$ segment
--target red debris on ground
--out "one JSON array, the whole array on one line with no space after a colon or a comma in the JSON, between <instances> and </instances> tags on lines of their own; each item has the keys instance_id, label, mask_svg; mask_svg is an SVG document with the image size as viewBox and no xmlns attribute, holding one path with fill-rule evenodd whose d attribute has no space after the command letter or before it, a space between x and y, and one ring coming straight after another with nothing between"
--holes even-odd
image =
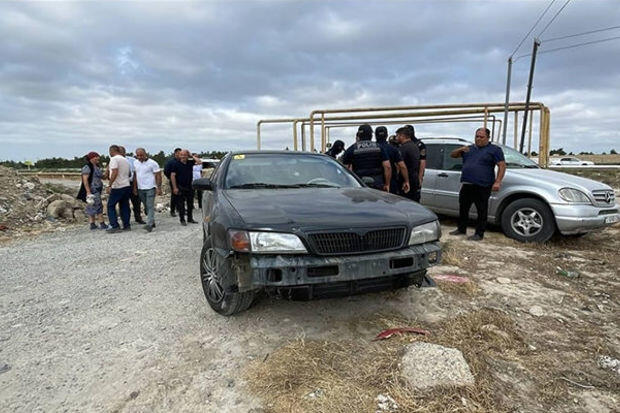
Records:
<instances>
[{"instance_id":1,"label":"red debris on ground","mask_svg":"<svg viewBox=\"0 0 620 413\"><path fill-rule=\"evenodd\" d=\"M423 335L430 335L430 331L418 328L406 327L401 327L397 328L388 329L384 330L377 335L373 340L374 341L387 339L391 337L396 334L401 335L404 333L411 333Z\"/></svg>"}]
</instances>

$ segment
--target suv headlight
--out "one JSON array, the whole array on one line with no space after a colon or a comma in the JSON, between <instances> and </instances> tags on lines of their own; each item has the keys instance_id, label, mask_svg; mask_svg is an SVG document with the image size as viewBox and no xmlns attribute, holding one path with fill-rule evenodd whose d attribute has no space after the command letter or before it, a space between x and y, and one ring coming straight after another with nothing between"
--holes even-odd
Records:
<instances>
[{"instance_id":1,"label":"suv headlight","mask_svg":"<svg viewBox=\"0 0 620 413\"><path fill-rule=\"evenodd\" d=\"M585 193L579 190L571 188L563 188L558 191L559 196L564 200L570 203L591 204L591 201Z\"/></svg>"},{"instance_id":2,"label":"suv headlight","mask_svg":"<svg viewBox=\"0 0 620 413\"><path fill-rule=\"evenodd\" d=\"M229 237L231 246L235 251L242 252L266 253L281 254L292 254L307 253L307 250L297 235L285 233L254 231L229 230Z\"/></svg>"},{"instance_id":3,"label":"suv headlight","mask_svg":"<svg viewBox=\"0 0 620 413\"><path fill-rule=\"evenodd\" d=\"M421 225L417 226L412 229L409 241L409 245L416 245L424 243L429 242L435 241L439 239L441 235L441 228L438 220Z\"/></svg>"}]
</instances>

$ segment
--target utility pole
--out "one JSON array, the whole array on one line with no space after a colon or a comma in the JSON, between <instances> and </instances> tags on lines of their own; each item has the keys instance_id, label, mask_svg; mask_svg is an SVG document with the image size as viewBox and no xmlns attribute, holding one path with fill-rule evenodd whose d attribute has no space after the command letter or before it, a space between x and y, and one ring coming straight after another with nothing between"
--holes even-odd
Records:
<instances>
[{"instance_id":1,"label":"utility pole","mask_svg":"<svg viewBox=\"0 0 620 413\"><path fill-rule=\"evenodd\" d=\"M507 78L506 91L505 103L504 112L504 118L502 126L503 129L502 134L502 144L506 144L507 123L508 119L508 110L510 90L512 65L513 61L511 55L508 60Z\"/></svg>"},{"instance_id":2,"label":"utility pole","mask_svg":"<svg viewBox=\"0 0 620 413\"><path fill-rule=\"evenodd\" d=\"M523 151L527 122L529 111L529 106L531 95L532 85L536 59L538 48L540 44L540 40L536 38L534 40L531 62L527 92L524 112L524 116L521 135L519 151L521 154Z\"/></svg>"}]
</instances>

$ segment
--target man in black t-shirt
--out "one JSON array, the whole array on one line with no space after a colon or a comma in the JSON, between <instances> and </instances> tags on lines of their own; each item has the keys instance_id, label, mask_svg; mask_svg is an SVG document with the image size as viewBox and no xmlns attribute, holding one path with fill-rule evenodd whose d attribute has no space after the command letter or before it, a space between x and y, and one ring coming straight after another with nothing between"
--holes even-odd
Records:
<instances>
[{"instance_id":1,"label":"man in black t-shirt","mask_svg":"<svg viewBox=\"0 0 620 413\"><path fill-rule=\"evenodd\" d=\"M400 145L399 149L404 162L408 170L410 190L408 193L401 194L405 197L419 203L420 199L419 174L420 156L419 148L412 140L413 135L408 127L401 127L396 132Z\"/></svg>"},{"instance_id":2,"label":"man in black t-shirt","mask_svg":"<svg viewBox=\"0 0 620 413\"><path fill-rule=\"evenodd\" d=\"M415 136L415 128L411 125L404 125L411 130L412 136L412 142L415 143L419 150L420 156L420 162L418 175L419 179L419 187L421 191L426 165L426 147L424 143Z\"/></svg>"},{"instance_id":3,"label":"man in black t-shirt","mask_svg":"<svg viewBox=\"0 0 620 413\"><path fill-rule=\"evenodd\" d=\"M170 191L171 191L170 204L170 215L174 218L176 215L175 211L177 204L177 197L174 193L171 178L171 170L172 166L179 158L180 153L182 149L180 148L175 148L174 150L173 157L166 161L164 168L164 174L169 181Z\"/></svg>"},{"instance_id":4,"label":"man in black t-shirt","mask_svg":"<svg viewBox=\"0 0 620 413\"><path fill-rule=\"evenodd\" d=\"M194 155L191 160L189 150L185 149L179 152L179 159L171 165L170 172L173 193L177 196L177 207L181 224L186 226L186 222L197 223L192 217L194 193L192 188L193 172L193 166L197 163L202 163L201 159ZM185 217L187 213L187 222Z\"/></svg>"},{"instance_id":5,"label":"man in black t-shirt","mask_svg":"<svg viewBox=\"0 0 620 413\"><path fill-rule=\"evenodd\" d=\"M407 193L410 189L409 178L407 168L398 149L387 142L388 132L386 126L379 126L375 128L375 138L378 145L388 153L392 170L392 175L390 185L390 193L399 194L402 192ZM399 173L401 178L399 181ZM401 181L403 185L399 185Z\"/></svg>"},{"instance_id":6,"label":"man in black t-shirt","mask_svg":"<svg viewBox=\"0 0 620 413\"><path fill-rule=\"evenodd\" d=\"M360 177L368 177L372 178L374 182L370 187L389 192L392 170L389 156L386 150L380 147L377 143L372 141L373 130L370 125L364 124L359 127L357 137L359 138L358 142L348 148L342 157L342 162L346 166Z\"/></svg>"}]
</instances>

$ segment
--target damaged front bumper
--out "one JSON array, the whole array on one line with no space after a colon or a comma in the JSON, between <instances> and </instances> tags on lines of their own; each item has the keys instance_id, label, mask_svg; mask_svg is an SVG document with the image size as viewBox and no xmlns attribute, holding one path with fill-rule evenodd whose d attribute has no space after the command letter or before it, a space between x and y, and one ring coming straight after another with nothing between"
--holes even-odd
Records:
<instances>
[{"instance_id":1,"label":"damaged front bumper","mask_svg":"<svg viewBox=\"0 0 620 413\"><path fill-rule=\"evenodd\" d=\"M441 248L439 242L430 242L394 251L356 255L333 256L327 257L308 255L279 255L237 254L233 259L232 267L237 276L237 286L239 291L246 291L266 287L291 287L313 285L328 285L332 283L338 283L381 278L392 278L422 272L427 268L440 262L441 256Z\"/></svg>"}]
</instances>

